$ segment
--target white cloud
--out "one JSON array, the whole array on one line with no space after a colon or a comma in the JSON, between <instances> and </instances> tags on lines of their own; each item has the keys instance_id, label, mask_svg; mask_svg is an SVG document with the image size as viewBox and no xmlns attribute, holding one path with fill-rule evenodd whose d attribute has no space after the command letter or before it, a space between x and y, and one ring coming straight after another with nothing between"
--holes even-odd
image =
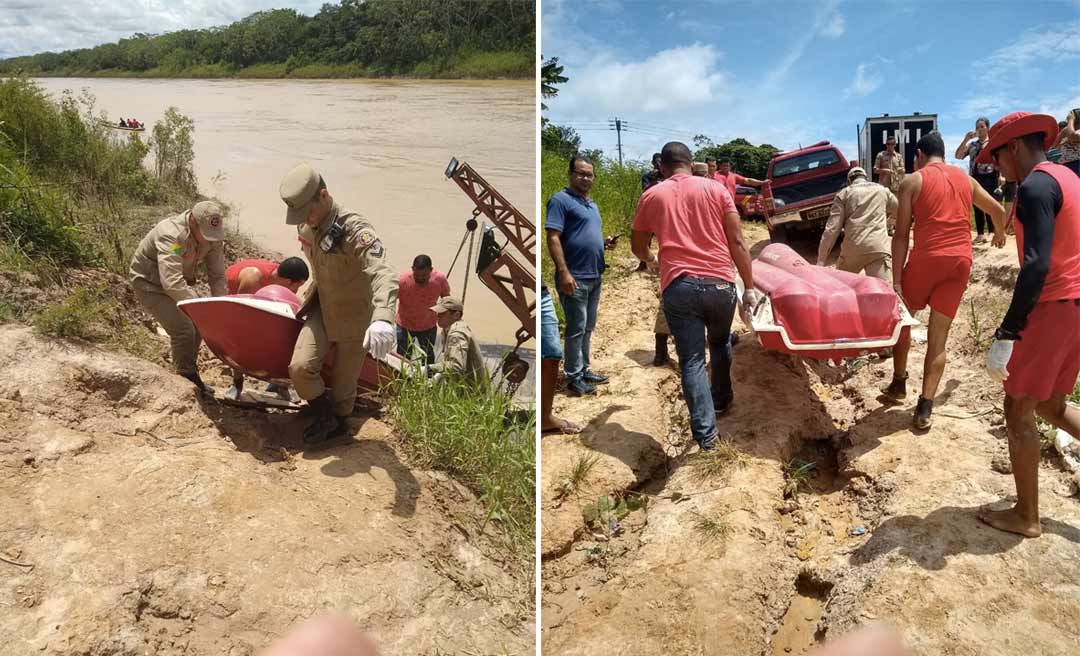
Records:
<instances>
[{"instance_id":1,"label":"white cloud","mask_svg":"<svg viewBox=\"0 0 1080 656\"><path fill-rule=\"evenodd\" d=\"M775 86L783 82L793 66L802 58L808 46L820 35L835 38L843 35L845 30L845 20L838 10L838 1L832 0L820 6L814 19L812 29L804 30L794 41L777 65L765 75L768 86Z\"/></svg>"},{"instance_id":2,"label":"white cloud","mask_svg":"<svg viewBox=\"0 0 1080 656\"><path fill-rule=\"evenodd\" d=\"M883 79L875 64L869 63L861 63L856 67L855 76L851 84L845 91L845 97L863 97L868 95L873 92L881 86Z\"/></svg>"},{"instance_id":3,"label":"white cloud","mask_svg":"<svg viewBox=\"0 0 1080 656\"><path fill-rule=\"evenodd\" d=\"M842 36L845 32L845 19L841 14L836 13L825 20L825 23L821 29L821 34L828 37L835 38Z\"/></svg>"},{"instance_id":4,"label":"white cloud","mask_svg":"<svg viewBox=\"0 0 1080 656\"><path fill-rule=\"evenodd\" d=\"M188 28L196 29L228 24L257 11L282 7L285 3L278 0L237 0L225 3L214 0L144 0L136 2L111 3L91 0L0 0L0 58L44 52L91 47L125 38L137 33L159 33ZM319 11L323 0L295 0L287 4L301 13L311 15Z\"/></svg>"},{"instance_id":5,"label":"white cloud","mask_svg":"<svg viewBox=\"0 0 1080 656\"><path fill-rule=\"evenodd\" d=\"M589 113L610 114L630 108L646 114L684 110L713 102L725 87L726 75L715 67L720 54L711 45L695 45L661 51L641 61L619 61L609 53L602 53L568 76L570 80L560 91L558 98L549 103L553 111L572 114Z\"/></svg>"},{"instance_id":6,"label":"white cloud","mask_svg":"<svg viewBox=\"0 0 1080 656\"><path fill-rule=\"evenodd\" d=\"M974 65L976 70L985 69L1001 74L1025 67L1036 60L1055 61L1060 62L1080 58L1080 21L1029 29L1013 42L995 51L987 58Z\"/></svg>"}]
</instances>

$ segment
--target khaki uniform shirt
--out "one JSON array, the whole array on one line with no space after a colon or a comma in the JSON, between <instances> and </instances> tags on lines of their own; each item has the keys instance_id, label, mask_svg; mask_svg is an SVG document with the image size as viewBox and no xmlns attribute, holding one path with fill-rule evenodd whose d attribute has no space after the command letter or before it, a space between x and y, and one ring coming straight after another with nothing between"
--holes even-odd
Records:
<instances>
[{"instance_id":1,"label":"khaki uniform shirt","mask_svg":"<svg viewBox=\"0 0 1080 656\"><path fill-rule=\"evenodd\" d=\"M177 301L192 299L199 297L193 288L196 278L196 266L205 259L211 292L215 296L224 296L227 290L223 241L200 243L191 235L188 223L189 212L185 211L158 223L141 241L134 254L129 271L133 286L140 286L143 290L162 291Z\"/></svg>"},{"instance_id":2,"label":"khaki uniform shirt","mask_svg":"<svg viewBox=\"0 0 1080 656\"><path fill-rule=\"evenodd\" d=\"M362 340L370 323L381 320L394 325L396 313L398 276L389 263L386 251L370 223L359 214L343 210L335 202L329 214L316 229L304 223L297 227L302 250L311 265L311 279L300 291L301 315L318 304L328 340L332 342ZM324 251L321 242L339 215L344 217L343 234L329 251Z\"/></svg>"},{"instance_id":3,"label":"khaki uniform shirt","mask_svg":"<svg viewBox=\"0 0 1080 656\"><path fill-rule=\"evenodd\" d=\"M459 320L448 328L444 334L441 351L436 354L436 363L430 367L430 371L457 374L476 382L487 379L488 374L481 353L470 328L464 320Z\"/></svg>"},{"instance_id":4,"label":"khaki uniform shirt","mask_svg":"<svg viewBox=\"0 0 1080 656\"><path fill-rule=\"evenodd\" d=\"M879 179L881 184L889 188L895 194L898 192L899 186L904 177L904 164L899 152L894 152L891 159L886 149L878 154L874 165L874 169L887 169L891 171L891 174L881 174Z\"/></svg>"},{"instance_id":5,"label":"khaki uniform shirt","mask_svg":"<svg viewBox=\"0 0 1080 656\"><path fill-rule=\"evenodd\" d=\"M842 257L849 258L872 254L891 254L891 240L887 228L887 217L895 217L898 204L896 196L884 186L863 179L853 182L835 195L818 253L829 253L842 230L845 236L841 250Z\"/></svg>"}]
</instances>

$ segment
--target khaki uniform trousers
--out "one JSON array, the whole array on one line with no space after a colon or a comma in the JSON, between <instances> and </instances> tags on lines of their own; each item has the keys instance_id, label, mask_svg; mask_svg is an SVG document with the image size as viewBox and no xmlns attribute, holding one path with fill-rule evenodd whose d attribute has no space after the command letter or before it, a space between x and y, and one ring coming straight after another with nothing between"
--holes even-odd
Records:
<instances>
[{"instance_id":1,"label":"khaki uniform trousers","mask_svg":"<svg viewBox=\"0 0 1080 656\"><path fill-rule=\"evenodd\" d=\"M299 396L304 400L313 401L327 390L321 374L323 361L330 348L334 346L333 368L331 387L336 416L347 416L351 414L355 405L359 373L366 354L362 346L362 340L330 342L324 326L320 307L311 311L300 331L289 367L290 378Z\"/></svg>"},{"instance_id":2,"label":"khaki uniform trousers","mask_svg":"<svg viewBox=\"0 0 1080 656\"><path fill-rule=\"evenodd\" d=\"M838 259L837 266L839 270L857 274L865 271L866 275L880 279L892 284L891 255L879 253L871 253L852 257L842 256Z\"/></svg>"},{"instance_id":3,"label":"khaki uniform trousers","mask_svg":"<svg viewBox=\"0 0 1080 656\"><path fill-rule=\"evenodd\" d=\"M181 374L197 373L197 356L201 342L201 336L190 319L177 306L177 302L162 290L147 289L136 282L133 287L137 301L154 317L170 337L172 361L176 371Z\"/></svg>"}]
</instances>

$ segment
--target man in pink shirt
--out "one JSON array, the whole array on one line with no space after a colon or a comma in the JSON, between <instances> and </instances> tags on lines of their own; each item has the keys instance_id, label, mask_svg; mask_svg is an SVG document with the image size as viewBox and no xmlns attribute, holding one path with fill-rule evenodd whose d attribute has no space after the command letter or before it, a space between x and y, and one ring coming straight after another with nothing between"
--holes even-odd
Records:
<instances>
[{"instance_id":1,"label":"man in pink shirt","mask_svg":"<svg viewBox=\"0 0 1080 656\"><path fill-rule=\"evenodd\" d=\"M733 400L730 375L731 353L729 338L737 300L735 274L737 270L745 285L744 304L751 313L762 297L754 288L750 252L743 238L739 216L732 197L724 187L704 178L691 176L692 156L686 144L670 141L661 151L661 168L666 182L646 190L639 201L632 228L632 248L635 255L661 276L663 306L679 359L684 396L688 406L692 434L703 450L712 449L717 437L716 415L725 413ZM709 346L712 372L711 383L705 371L705 345L707 336ZM659 260L650 248L654 234L659 244Z\"/></svg>"},{"instance_id":2,"label":"man in pink shirt","mask_svg":"<svg viewBox=\"0 0 1080 656\"><path fill-rule=\"evenodd\" d=\"M426 353L428 365L434 363L434 346L437 329L436 315L431 309L439 299L450 295L450 286L444 274L434 269L430 256L421 254L414 258L411 271L400 273L398 284L398 301L396 317L397 331L397 352L405 357L410 340Z\"/></svg>"},{"instance_id":3,"label":"man in pink shirt","mask_svg":"<svg viewBox=\"0 0 1080 656\"><path fill-rule=\"evenodd\" d=\"M731 160L722 157L718 164L718 171L711 177L725 185L730 195L734 199L737 185L745 185L759 187L763 184L763 181L752 178L745 177L731 170Z\"/></svg>"}]
</instances>

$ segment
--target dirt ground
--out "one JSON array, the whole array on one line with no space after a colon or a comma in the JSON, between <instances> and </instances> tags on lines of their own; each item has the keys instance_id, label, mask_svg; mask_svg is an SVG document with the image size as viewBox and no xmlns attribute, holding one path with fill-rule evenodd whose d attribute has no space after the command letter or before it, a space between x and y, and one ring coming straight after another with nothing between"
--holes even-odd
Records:
<instances>
[{"instance_id":1,"label":"dirt ground","mask_svg":"<svg viewBox=\"0 0 1080 656\"><path fill-rule=\"evenodd\" d=\"M908 403L886 407L877 398L892 374L892 361L866 357L838 367L764 351L736 319L736 329L744 335L734 354L735 404L718 426L732 448L709 460L693 453L676 364L652 367L658 280L644 273L619 273L605 286L593 348L593 369L612 377L594 398L556 397L556 413L587 424L584 434L542 439L542 639L545 654L796 655L865 623L886 622L896 627L917 655L1072 655L1080 641L1080 506L1058 460L1047 451L1039 474L1044 536L1025 540L979 523L975 511L986 504L997 507L1014 494L1000 407L1004 392L984 374L985 348L1008 302L1017 268L1014 242L1002 250L977 245L972 284L949 338L949 361L935 405L935 424L928 434L914 434L909 423L919 388L925 344L917 342L910 359ZM647 504L586 525L584 509L606 495L643 499ZM793 496L785 469L794 460L815 465ZM745 227L756 252L768 242L762 225ZM590 462L586 475L571 476L574 466ZM632 271L634 262L622 259L615 268Z\"/></svg>"},{"instance_id":2,"label":"dirt ground","mask_svg":"<svg viewBox=\"0 0 1080 656\"><path fill-rule=\"evenodd\" d=\"M534 648L531 578L483 525L484 510L474 495L444 474L410 467L390 427L376 415L353 417L354 439L319 450L303 450L300 435L306 419L289 414L270 414L199 401L192 385L155 364L83 344L41 338L22 325L0 325L0 578L0 655L22 656L250 655L310 616L324 610L342 610L372 632L386 654L530 654ZM224 370L209 375L208 382L227 385Z\"/></svg>"}]
</instances>

